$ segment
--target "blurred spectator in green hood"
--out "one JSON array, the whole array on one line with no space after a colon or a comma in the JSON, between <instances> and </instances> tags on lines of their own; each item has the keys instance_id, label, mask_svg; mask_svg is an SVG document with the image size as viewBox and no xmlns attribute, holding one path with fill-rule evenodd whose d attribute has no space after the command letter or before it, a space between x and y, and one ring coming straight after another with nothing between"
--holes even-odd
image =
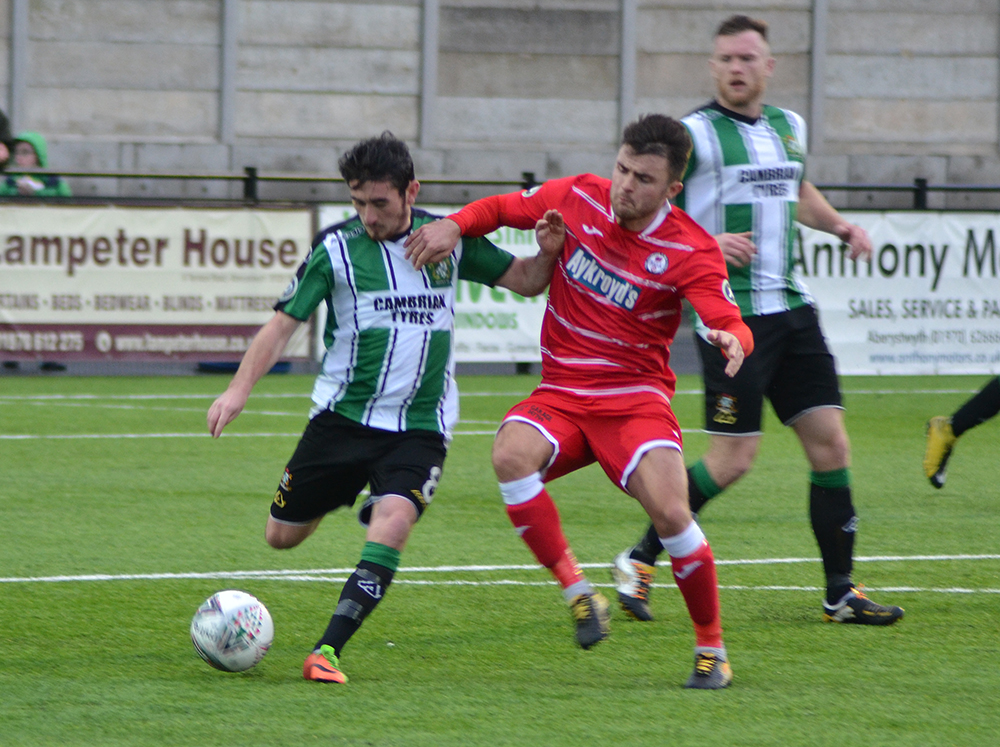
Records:
<instances>
[{"instance_id":1,"label":"blurred spectator in green hood","mask_svg":"<svg viewBox=\"0 0 1000 747\"><path fill-rule=\"evenodd\" d=\"M0 196L20 195L25 196L71 196L71 190L63 178L57 175L18 173L20 169L30 170L47 168L48 164L47 145L43 135L33 132L21 132L13 140L10 159L7 165L7 175L0 184Z\"/></svg>"}]
</instances>

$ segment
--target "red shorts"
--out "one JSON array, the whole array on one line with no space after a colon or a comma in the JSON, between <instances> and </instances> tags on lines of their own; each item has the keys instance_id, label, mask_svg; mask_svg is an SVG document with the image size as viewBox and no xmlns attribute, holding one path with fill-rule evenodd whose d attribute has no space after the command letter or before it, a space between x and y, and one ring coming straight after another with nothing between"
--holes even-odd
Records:
<instances>
[{"instance_id":1,"label":"red shorts","mask_svg":"<svg viewBox=\"0 0 1000 747\"><path fill-rule=\"evenodd\" d=\"M513 407L505 416L504 423L514 420L535 426L554 447L552 458L542 471L543 479L547 482L595 462L599 463L609 478L625 492L628 480L644 454L654 448L664 447L682 451L682 440L680 427L666 397L650 387L632 387L600 394L581 394L578 390L572 393L549 387L543 384L526 399Z\"/></svg>"}]
</instances>

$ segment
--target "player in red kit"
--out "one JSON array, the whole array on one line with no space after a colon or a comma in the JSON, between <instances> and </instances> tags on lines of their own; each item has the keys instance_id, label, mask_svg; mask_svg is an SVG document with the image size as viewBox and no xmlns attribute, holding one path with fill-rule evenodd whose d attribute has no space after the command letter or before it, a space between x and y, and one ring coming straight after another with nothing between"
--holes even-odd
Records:
<instances>
[{"instance_id":1,"label":"player in red kit","mask_svg":"<svg viewBox=\"0 0 1000 747\"><path fill-rule=\"evenodd\" d=\"M541 336L542 380L536 391L509 411L495 439L493 463L510 520L530 549L559 582L576 620L578 643L586 649L608 636L608 604L584 576L563 534L558 513L543 483L597 461L611 480L643 505L672 561L674 573L696 631L695 668L685 687L715 690L729 685L732 674L722 637L716 571L711 549L689 510L680 429L670 405L676 379L669 367L669 348L680 322L682 297L688 299L710 330L709 339L728 358L727 373L734 375L754 343L733 299L723 258L716 241L680 210L672 207L691 148L691 139L679 121L651 114L626 126L611 180L589 174L553 180L533 190L476 200L455 215L419 229L407 245L415 262L434 261L456 244L460 235L481 236L501 226L529 229L544 217L554 229L565 229L564 247L552 280Z\"/></svg>"}]
</instances>

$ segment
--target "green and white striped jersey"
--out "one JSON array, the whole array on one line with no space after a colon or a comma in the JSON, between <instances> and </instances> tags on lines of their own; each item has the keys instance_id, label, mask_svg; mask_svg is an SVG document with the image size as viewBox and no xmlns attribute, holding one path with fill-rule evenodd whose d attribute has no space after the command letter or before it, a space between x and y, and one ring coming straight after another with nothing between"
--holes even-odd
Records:
<instances>
[{"instance_id":1,"label":"green and white striped jersey","mask_svg":"<svg viewBox=\"0 0 1000 747\"><path fill-rule=\"evenodd\" d=\"M304 322L323 300L329 306L324 339L327 349L314 389L312 417L327 408L363 425L388 431L429 430L449 436L458 416L458 393L454 378L453 333L455 293L459 278L493 285L515 258L482 238L462 238L451 257L417 271L405 257L405 234L393 240L378 242L369 237L357 216L323 230L316 238L311 251L275 308ZM412 209L413 229L437 218L421 210Z\"/></svg>"},{"instance_id":2,"label":"green and white striped jersey","mask_svg":"<svg viewBox=\"0 0 1000 747\"><path fill-rule=\"evenodd\" d=\"M813 303L808 290L794 266L793 244L800 186L803 179L806 147L806 127L803 119L792 111L764 105L762 116L754 121L713 103L681 119L693 138L694 146L684 179L684 189L674 201L712 235L750 231L758 252L751 263L745 268L728 267L731 285L743 316L772 314Z\"/></svg>"}]
</instances>

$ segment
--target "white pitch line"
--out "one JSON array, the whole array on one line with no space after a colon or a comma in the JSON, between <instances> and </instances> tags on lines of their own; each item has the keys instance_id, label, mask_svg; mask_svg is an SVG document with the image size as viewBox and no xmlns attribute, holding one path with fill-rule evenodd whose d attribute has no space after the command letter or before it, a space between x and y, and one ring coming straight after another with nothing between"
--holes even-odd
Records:
<instances>
[{"instance_id":1,"label":"white pitch line","mask_svg":"<svg viewBox=\"0 0 1000 747\"><path fill-rule=\"evenodd\" d=\"M167 400L196 399L216 399L221 392L212 394L142 394L120 395L86 394L87 393L73 394L15 395L0 395L0 401L11 401L84 400ZM307 400L312 396L308 393L297 394L293 393L255 393L251 397L255 399L288 398L298 398Z\"/></svg>"},{"instance_id":2,"label":"white pitch line","mask_svg":"<svg viewBox=\"0 0 1000 747\"><path fill-rule=\"evenodd\" d=\"M124 410L130 410L144 412L161 412L180 413L184 412L205 413L205 407L180 407L152 406L125 404L105 404L86 402L46 402L32 401L27 404L35 406ZM305 417L308 411L304 409L300 411L289 412L285 411L271 411L243 409L241 415L261 415L299 417ZM5 403L0 399L0 405Z\"/></svg>"},{"instance_id":3,"label":"white pitch line","mask_svg":"<svg viewBox=\"0 0 1000 747\"><path fill-rule=\"evenodd\" d=\"M139 434L76 434L54 435L19 434L0 434L0 440L40 440L111 439L184 438L209 438L212 434L207 433L161 433ZM270 433L225 433L226 437L235 438L258 437L301 437L301 432L289 433Z\"/></svg>"},{"instance_id":4,"label":"white pitch line","mask_svg":"<svg viewBox=\"0 0 1000 747\"><path fill-rule=\"evenodd\" d=\"M286 580L321 579L340 574L351 574L355 568L345 568L196 572L131 574L97 574L17 577L0 577L0 583L34 583L157 580L226 579ZM397 573L443 573L521 571L542 571L542 567L535 564L498 565L453 565L401 567ZM1000 560L1000 554L943 554L937 555L889 556L861 556L853 559L858 562L926 562ZM773 565L807 563L818 563L818 558L766 558L752 559L716 560L716 565L729 566ZM606 569L610 565L606 563L582 563L581 567L585 569ZM522 583L520 581L496 580L468 581L474 584L510 583ZM409 580L413 583L435 583L430 581ZM772 587L795 589L807 587Z\"/></svg>"},{"instance_id":5,"label":"white pitch line","mask_svg":"<svg viewBox=\"0 0 1000 747\"><path fill-rule=\"evenodd\" d=\"M136 434L132 433L118 434L0 434L0 441L7 440L13 440L22 441L27 440L126 439L168 438L203 438L212 435L207 433L156 433ZM272 432L250 433L236 433L226 431L222 437L301 437L302 432L290 433ZM454 431L452 436L496 436L496 428L489 430L468 430ZM687 429L681 428L682 433L703 433L702 429ZM473 423L477 421L458 421L462 423Z\"/></svg>"},{"instance_id":6,"label":"white pitch line","mask_svg":"<svg viewBox=\"0 0 1000 747\"><path fill-rule=\"evenodd\" d=\"M9 395L0 395L0 402L9 401L70 401L119 400L134 401L157 400L216 399L222 391L210 394L201 393L185 394L140 394L116 395L85 393L69 394ZM461 396L476 397L524 397L530 394L530 390L514 392L460 392ZM250 399L297 398L307 400L311 399L311 393L253 393Z\"/></svg>"},{"instance_id":7,"label":"white pitch line","mask_svg":"<svg viewBox=\"0 0 1000 747\"><path fill-rule=\"evenodd\" d=\"M74 394L6 395L0 395L0 403L7 402L53 401L136 400L172 400L195 399L216 399L220 394L145 394L111 395L79 393ZM966 394L978 391L977 389L910 389L904 390L882 389L848 389L844 388L842 394L875 395L939 395ZM463 392L459 393L463 397L527 397L531 391L503 392ZM276 399L293 398L309 400L310 393L254 393L250 399ZM675 395L691 396L704 394L703 389L692 389L676 390Z\"/></svg>"},{"instance_id":8,"label":"white pitch line","mask_svg":"<svg viewBox=\"0 0 1000 747\"><path fill-rule=\"evenodd\" d=\"M132 577L106 576L82 577L59 577L24 579L0 579L0 583L31 582L55 582L121 580L156 580L164 577L227 580L276 580L321 583L345 583L349 576L307 575L284 575L279 577L269 574L261 575L220 573L216 574L163 574L137 575ZM493 586L550 587L557 585L554 580L532 581L509 579L476 580L462 579L412 579L395 577L393 585L489 587ZM866 590L878 592L968 594L1000 594L1000 589L990 588L944 587L880 587L866 586ZM818 593L823 591L822 587L782 585L733 585L719 584L719 590L756 591L796 591ZM675 584L652 584L653 588L676 589ZM594 587L610 589L615 588L615 584L595 583Z\"/></svg>"}]
</instances>

